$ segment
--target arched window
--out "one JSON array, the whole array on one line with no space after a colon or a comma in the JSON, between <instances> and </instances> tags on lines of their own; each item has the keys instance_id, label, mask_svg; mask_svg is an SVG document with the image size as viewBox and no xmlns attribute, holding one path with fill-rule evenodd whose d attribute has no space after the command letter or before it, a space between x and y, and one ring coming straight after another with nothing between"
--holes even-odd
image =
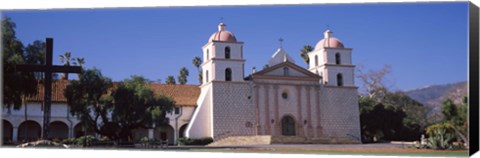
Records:
<instances>
[{"instance_id":1,"label":"arched window","mask_svg":"<svg viewBox=\"0 0 480 158\"><path fill-rule=\"evenodd\" d=\"M231 81L232 77L232 72L230 68L227 68L225 71L225 80L227 81Z\"/></svg>"},{"instance_id":2,"label":"arched window","mask_svg":"<svg viewBox=\"0 0 480 158\"><path fill-rule=\"evenodd\" d=\"M339 53L337 52L335 55L335 60L336 64L340 64L341 62L341 57Z\"/></svg>"},{"instance_id":3,"label":"arched window","mask_svg":"<svg viewBox=\"0 0 480 158\"><path fill-rule=\"evenodd\" d=\"M225 59L230 59L230 47L226 46L228 47L225 47Z\"/></svg>"},{"instance_id":4,"label":"arched window","mask_svg":"<svg viewBox=\"0 0 480 158\"><path fill-rule=\"evenodd\" d=\"M206 78L206 82L209 82L209 71L207 69L206 71L205 78L206 76L205 80Z\"/></svg>"},{"instance_id":5,"label":"arched window","mask_svg":"<svg viewBox=\"0 0 480 158\"><path fill-rule=\"evenodd\" d=\"M337 74L337 86L343 86L343 77L341 73Z\"/></svg>"},{"instance_id":6,"label":"arched window","mask_svg":"<svg viewBox=\"0 0 480 158\"><path fill-rule=\"evenodd\" d=\"M318 66L318 57L319 56L315 55L315 66Z\"/></svg>"},{"instance_id":7,"label":"arched window","mask_svg":"<svg viewBox=\"0 0 480 158\"><path fill-rule=\"evenodd\" d=\"M209 49L207 49L206 52L206 59L204 60L209 60Z\"/></svg>"},{"instance_id":8,"label":"arched window","mask_svg":"<svg viewBox=\"0 0 480 158\"><path fill-rule=\"evenodd\" d=\"M287 67L285 67L283 68L284 72L284 76L288 76L289 74L289 68Z\"/></svg>"}]
</instances>

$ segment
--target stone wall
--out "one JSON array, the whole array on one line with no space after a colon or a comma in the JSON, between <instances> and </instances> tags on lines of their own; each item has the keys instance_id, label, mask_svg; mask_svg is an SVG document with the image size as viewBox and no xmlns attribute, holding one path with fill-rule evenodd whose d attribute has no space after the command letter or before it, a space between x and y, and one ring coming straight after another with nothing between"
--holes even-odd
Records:
<instances>
[{"instance_id":1,"label":"stone wall","mask_svg":"<svg viewBox=\"0 0 480 158\"><path fill-rule=\"evenodd\" d=\"M212 107L213 109L213 139L218 139L228 136L255 135L255 110L251 96L252 89L250 85L246 82L229 82L215 81L212 83L213 101Z\"/></svg>"},{"instance_id":2,"label":"stone wall","mask_svg":"<svg viewBox=\"0 0 480 158\"><path fill-rule=\"evenodd\" d=\"M359 142L361 137L360 132L360 121L358 101L357 88L341 87L332 87L326 86L321 88L321 96L320 100L321 102L321 117L322 137L350 137L358 140Z\"/></svg>"}]
</instances>

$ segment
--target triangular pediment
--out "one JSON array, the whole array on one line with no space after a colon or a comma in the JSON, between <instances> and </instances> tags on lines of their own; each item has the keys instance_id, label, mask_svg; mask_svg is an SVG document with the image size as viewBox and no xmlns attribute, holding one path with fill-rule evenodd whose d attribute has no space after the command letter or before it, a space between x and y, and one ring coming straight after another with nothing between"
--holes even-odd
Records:
<instances>
[{"instance_id":1,"label":"triangular pediment","mask_svg":"<svg viewBox=\"0 0 480 158\"><path fill-rule=\"evenodd\" d=\"M282 63L266 68L261 71L257 72L252 75L255 77L265 76L278 77L290 77L309 78L317 78L317 79L321 78L320 76L313 73L293 63L287 61Z\"/></svg>"}]
</instances>

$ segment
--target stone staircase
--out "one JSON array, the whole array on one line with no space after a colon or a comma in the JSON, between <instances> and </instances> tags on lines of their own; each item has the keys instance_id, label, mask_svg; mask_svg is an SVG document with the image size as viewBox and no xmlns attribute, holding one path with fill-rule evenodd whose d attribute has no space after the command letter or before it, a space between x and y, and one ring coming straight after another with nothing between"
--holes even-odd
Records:
<instances>
[{"instance_id":1,"label":"stone staircase","mask_svg":"<svg viewBox=\"0 0 480 158\"><path fill-rule=\"evenodd\" d=\"M331 137L311 138L295 136L277 136L264 135L260 136L232 136L220 139L215 141L207 146L238 146L255 145L278 144L357 144L361 143L360 141L350 137Z\"/></svg>"},{"instance_id":2,"label":"stone staircase","mask_svg":"<svg viewBox=\"0 0 480 158\"><path fill-rule=\"evenodd\" d=\"M294 136L274 136L272 137L271 138L271 143L274 144L358 144L361 142L359 141L349 137L328 137L314 138L310 138Z\"/></svg>"},{"instance_id":3,"label":"stone staircase","mask_svg":"<svg viewBox=\"0 0 480 158\"><path fill-rule=\"evenodd\" d=\"M260 145L271 144L271 136L232 136L217 140L206 146L236 146L255 145Z\"/></svg>"}]
</instances>

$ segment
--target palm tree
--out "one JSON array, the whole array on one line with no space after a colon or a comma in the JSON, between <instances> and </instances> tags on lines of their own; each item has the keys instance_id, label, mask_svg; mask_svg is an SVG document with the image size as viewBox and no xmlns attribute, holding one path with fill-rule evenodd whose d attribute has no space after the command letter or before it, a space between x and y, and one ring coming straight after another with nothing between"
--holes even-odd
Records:
<instances>
[{"instance_id":1,"label":"palm tree","mask_svg":"<svg viewBox=\"0 0 480 158\"><path fill-rule=\"evenodd\" d=\"M180 71L180 75L178 77L178 82L181 84L186 84L187 82L187 78L189 74L188 70L184 67L182 67Z\"/></svg>"},{"instance_id":2,"label":"palm tree","mask_svg":"<svg viewBox=\"0 0 480 158\"><path fill-rule=\"evenodd\" d=\"M83 68L83 66L85 63L85 62L84 58L73 58L74 61L75 59L74 64L75 65L77 65Z\"/></svg>"},{"instance_id":3,"label":"palm tree","mask_svg":"<svg viewBox=\"0 0 480 158\"><path fill-rule=\"evenodd\" d=\"M202 62L201 58L197 56L196 56L193 60L192 62L195 67L197 68L198 74L198 78L200 85L202 82L202 78L203 80L202 75L202 71L200 70L200 66Z\"/></svg>"},{"instance_id":4,"label":"palm tree","mask_svg":"<svg viewBox=\"0 0 480 158\"><path fill-rule=\"evenodd\" d=\"M66 66L70 66L71 54L71 52L66 52L62 55L60 55L60 59L61 63L62 63ZM60 77L64 80L68 80L68 73L63 73L62 77Z\"/></svg>"},{"instance_id":5,"label":"palm tree","mask_svg":"<svg viewBox=\"0 0 480 158\"><path fill-rule=\"evenodd\" d=\"M74 60L73 65L77 65L81 67L82 67L83 70L83 67L85 63L85 62L84 58L74 58L71 60ZM80 79L82 77L82 73L78 73L78 78Z\"/></svg>"},{"instance_id":6,"label":"palm tree","mask_svg":"<svg viewBox=\"0 0 480 158\"><path fill-rule=\"evenodd\" d=\"M174 76L170 76L172 75L166 77L168 78L165 80L166 85L167 84L176 84Z\"/></svg>"},{"instance_id":7,"label":"palm tree","mask_svg":"<svg viewBox=\"0 0 480 158\"><path fill-rule=\"evenodd\" d=\"M309 58L307 53L313 51L313 47L309 45L304 45L303 49L300 50L300 55L304 60L307 64L308 66L309 62Z\"/></svg>"}]
</instances>

